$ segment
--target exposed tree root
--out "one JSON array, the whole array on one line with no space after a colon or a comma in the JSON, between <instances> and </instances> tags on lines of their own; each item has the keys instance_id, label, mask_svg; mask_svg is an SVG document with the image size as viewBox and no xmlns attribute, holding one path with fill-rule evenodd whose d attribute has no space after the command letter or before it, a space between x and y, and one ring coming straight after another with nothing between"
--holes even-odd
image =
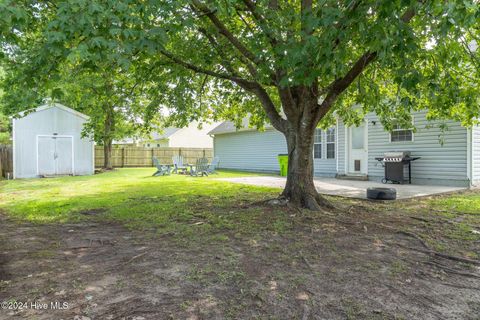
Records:
<instances>
[{"instance_id":1,"label":"exposed tree root","mask_svg":"<svg viewBox=\"0 0 480 320\"><path fill-rule=\"evenodd\" d=\"M419 217L413 216L408 216L412 219L420 221L430 223L428 222L432 222L432 220Z\"/></svg>"},{"instance_id":2,"label":"exposed tree root","mask_svg":"<svg viewBox=\"0 0 480 320\"><path fill-rule=\"evenodd\" d=\"M280 197L287 200L291 206L295 206L301 209L307 209L313 211L317 211L324 212L330 210L335 210L336 208L331 202L326 199L316 192L302 192L300 196L295 197L290 195L290 192L284 190Z\"/></svg>"},{"instance_id":3,"label":"exposed tree root","mask_svg":"<svg viewBox=\"0 0 480 320\"><path fill-rule=\"evenodd\" d=\"M395 244L401 247L411 250L420 252L431 255L454 261L461 262L469 264L480 265L480 261L451 255L445 254L434 250L430 248L422 238L416 234L412 232L401 230L381 224L379 225L383 227L396 232L397 233L406 235L414 238L422 244L425 249L414 248L405 246L400 244Z\"/></svg>"},{"instance_id":4,"label":"exposed tree root","mask_svg":"<svg viewBox=\"0 0 480 320\"><path fill-rule=\"evenodd\" d=\"M480 279L480 275L473 274L468 272L459 271L439 263L430 261L428 261L423 263L434 266L443 270L446 272L453 274L460 275L466 277L474 278L476 279Z\"/></svg>"},{"instance_id":5,"label":"exposed tree root","mask_svg":"<svg viewBox=\"0 0 480 320\"><path fill-rule=\"evenodd\" d=\"M422 249L405 246L404 246L400 244L396 244L399 246L403 248L423 253L433 256L435 256L450 260L464 263L469 264L477 265L480 266L480 261L466 258L462 257L455 256L442 253L429 249Z\"/></svg>"},{"instance_id":6,"label":"exposed tree root","mask_svg":"<svg viewBox=\"0 0 480 320\"><path fill-rule=\"evenodd\" d=\"M126 265L143 256L147 254L149 252L144 252L142 253L141 253L133 257L129 260L126 263L125 261L125 265Z\"/></svg>"},{"instance_id":7,"label":"exposed tree root","mask_svg":"<svg viewBox=\"0 0 480 320\"><path fill-rule=\"evenodd\" d=\"M455 288L461 289L472 290L480 291L480 288L476 287L468 286L458 285L445 282L442 282L443 285L448 286Z\"/></svg>"},{"instance_id":8,"label":"exposed tree root","mask_svg":"<svg viewBox=\"0 0 480 320\"><path fill-rule=\"evenodd\" d=\"M313 270L313 266L312 265L308 260L303 253L304 252L300 252L300 255L302 259L305 264L309 269Z\"/></svg>"},{"instance_id":9,"label":"exposed tree root","mask_svg":"<svg viewBox=\"0 0 480 320\"><path fill-rule=\"evenodd\" d=\"M258 201L251 203L252 206L260 206L271 205L282 206L286 206L288 205L288 201L284 198L282 196L278 196L280 197L266 199Z\"/></svg>"},{"instance_id":10,"label":"exposed tree root","mask_svg":"<svg viewBox=\"0 0 480 320\"><path fill-rule=\"evenodd\" d=\"M420 242L425 249L431 250L429 246L426 243L421 237L414 233L402 230L398 230L397 233L409 236L414 238Z\"/></svg>"},{"instance_id":11,"label":"exposed tree root","mask_svg":"<svg viewBox=\"0 0 480 320\"><path fill-rule=\"evenodd\" d=\"M303 195L301 199L293 199L285 195L285 192L275 198L271 198L254 202L249 205L253 206L257 206L259 205L263 206L267 205L272 206L286 206L291 209L298 211L300 213L302 213L302 209L306 209L314 211L319 211L325 213L329 213L328 209L329 210L337 210L337 208L329 201L324 198L318 193L314 195L306 193Z\"/></svg>"},{"instance_id":12,"label":"exposed tree root","mask_svg":"<svg viewBox=\"0 0 480 320\"><path fill-rule=\"evenodd\" d=\"M300 208L297 206L293 205L289 203L287 203L288 208L297 212L297 213L301 214L303 213L301 208Z\"/></svg>"}]
</instances>

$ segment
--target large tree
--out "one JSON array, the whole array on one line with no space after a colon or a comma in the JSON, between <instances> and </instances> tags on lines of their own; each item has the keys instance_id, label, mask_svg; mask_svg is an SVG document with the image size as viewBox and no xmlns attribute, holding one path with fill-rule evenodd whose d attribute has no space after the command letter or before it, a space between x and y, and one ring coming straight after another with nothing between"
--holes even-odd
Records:
<instances>
[{"instance_id":1,"label":"large tree","mask_svg":"<svg viewBox=\"0 0 480 320\"><path fill-rule=\"evenodd\" d=\"M21 111L32 109L41 104L52 102L57 102L68 106L89 116L89 119L83 129L83 135L92 139L104 148L104 161L103 168L110 171L113 167L112 160L112 151L113 141L129 137L143 136L156 121L158 116L145 113L149 102L144 93L149 83L147 78L138 79L134 75L121 72L115 66L99 66L93 69L74 65L64 62L54 76L47 81L35 82L30 81L29 74L30 66L21 65L16 59L10 60L4 59L7 72L4 79L0 79L0 90L5 89L6 94L0 96L0 117L2 112L6 114L13 115ZM27 49L30 54L31 49Z\"/></svg>"},{"instance_id":2,"label":"large tree","mask_svg":"<svg viewBox=\"0 0 480 320\"><path fill-rule=\"evenodd\" d=\"M54 55L45 59L51 51L43 47L49 43L42 37L47 24L54 20L48 18L56 11L56 7L52 2L45 4L27 1L21 6L17 6L12 3L4 10L6 25L19 32L8 35L4 33L3 50L0 78L0 94L4 88L5 94L0 96L0 111L10 115L33 108L48 101L62 103L91 117L84 127L82 134L89 137L104 147L104 169L112 170L112 148L113 140L144 135L152 123L156 123L158 116L147 113L149 101L146 93L150 85L148 77L137 77L141 73L133 72L135 64L129 63L130 70L125 70L123 61L119 59L111 60L104 58L105 54L99 53L99 62L91 64L87 59L79 59L75 54L67 58ZM37 15L37 19L31 19L30 15ZM108 28L103 29L108 33Z\"/></svg>"},{"instance_id":3,"label":"large tree","mask_svg":"<svg viewBox=\"0 0 480 320\"><path fill-rule=\"evenodd\" d=\"M289 160L287 183L282 195L293 204L312 209L319 209L329 204L316 192L313 181L313 133L319 123L325 125L336 115L349 123L357 122L360 115L351 106L362 105L363 112L376 111L388 128L391 117L407 116L417 101L435 111L436 107L425 100L439 78L430 72L443 70L445 59L439 56L433 65L429 57L438 53L428 47L445 39L453 46L460 34L479 21L478 1L408 0L379 1L375 0L324 0L320 1L244 0L186 0L147 2L120 0L64 0L33 6L28 1L25 5L26 11L37 11L31 18L49 20L42 33L45 44L39 57L40 65L49 65L57 59L75 57L90 64L97 64L106 60L122 59L127 66L131 61L140 62L161 88L153 100L172 107L173 120L183 121L210 116L236 120L248 115L256 125L261 125L265 120L284 135L288 146Z\"/></svg>"}]
</instances>

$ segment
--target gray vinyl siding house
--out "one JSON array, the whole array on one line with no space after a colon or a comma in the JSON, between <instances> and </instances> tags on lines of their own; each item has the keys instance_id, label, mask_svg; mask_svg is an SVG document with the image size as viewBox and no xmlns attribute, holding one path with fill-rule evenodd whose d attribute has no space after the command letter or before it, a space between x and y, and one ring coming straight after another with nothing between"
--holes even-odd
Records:
<instances>
[{"instance_id":1,"label":"gray vinyl siding house","mask_svg":"<svg viewBox=\"0 0 480 320\"><path fill-rule=\"evenodd\" d=\"M472 140L472 168L473 184L476 185L480 185L480 126L476 126L471 129Z\"/></svg>"},{"instance_id":2,"label":"gray vinyl siding house","mask_svg":"<svg viewBox=\"0 0 480 320\"><path fill-rule=\"evenodd\" d=\"M263 132L255 131L243 131L214 135L214 154L220 156L221 162L221 167L226 168L240 170L248 170L260 172L275 172L279 171L277 155L287 153L286 144L282 134L275 130L269 129Z\"/></svg>"},{"instance_id":3,"label":"gray vinyl siding house","mask_svg":"<svg viewBox=\"0 0 480 320\"><path fill-rule=\"evenodd\" d=\"M90 175L94 173L94 142L82 136L82 129L89 117L74 110L59 104L49 104L21 113L13 119L12 129L13 141L13 168L14 178L31 178L44 176L67 175Z\"/></svg>"},{"instance_id":4,"label":"gray vinyl siding house","mask_svg":"<svg viewBox=\"0 0 480 320\"><path fill-rule=\"evenodd\" d=\"M399 128L393 133L386 131L377 116L371 112L365 118L364 125L359 128L346 127L339 119L334 127L334 134L327 141L327 131L317 129L317 137L314 153L314 173L316 177L364 176L371 180L380 181L384 176L384 167L374 158L383 156L384 152L397 151L410 151L413 156L422 158L412 162L412 184L431 185L468 186L480 184L480 126L468 129L453 121L445 122L428 121L423 111L413 113L413 127L417 130L404 130ZM287 153L286 141L282 134L271 127L267 127L264 131L246 128L236 130L231 123L224 123L210 132L214 137L214 155L220 157L220 168L278 173L279 169L277 154ZM355 170L353 164L355 160L362 162L360 170ZM440 128L441 124L446 124L447 130L442 132Z\"/></svg>"}]
</instances>

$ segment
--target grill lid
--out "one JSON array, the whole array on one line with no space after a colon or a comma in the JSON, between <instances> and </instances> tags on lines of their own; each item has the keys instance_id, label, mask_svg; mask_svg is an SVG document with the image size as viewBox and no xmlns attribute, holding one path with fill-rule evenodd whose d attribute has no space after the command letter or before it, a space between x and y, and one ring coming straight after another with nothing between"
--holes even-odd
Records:
<instances>
[{"instance_id":1,"label":"grill lid","mask_svg":"<svg viewBox=\"0 0 480 320\"><path fill-rule=\"evenodd\" d=\"M410 151L398 151L400 152L394 151L396 152L385 152L384 154L384 158L400 158L402 159L410 156Z\"/></svg>"},{"instance_id":2,"label":"grill lid","mask_svg":"<svg viewBox=\"0 0 480 320\"><path fill-rule=\"evenodd\" d=\"M386 162L402 162L404 158L410 157L410 152L408 151L402 151L400 152L388 152L384 153L384 156L383 161Z\"/></svg>"}]
</instances>

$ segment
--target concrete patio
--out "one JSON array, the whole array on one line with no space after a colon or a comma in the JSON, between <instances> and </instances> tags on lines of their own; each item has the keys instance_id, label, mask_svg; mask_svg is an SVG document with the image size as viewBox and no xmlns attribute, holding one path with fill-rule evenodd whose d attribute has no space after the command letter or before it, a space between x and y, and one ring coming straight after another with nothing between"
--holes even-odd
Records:
<instances>
[{"instance_id":1,"label":"concrete patio","mask_svg":"<svg viewBox=\"0 0 480 320\"><path fill-rule=\"evenodd\" d=\"M315 184L318 192L323 194L355 198L366 199L366 189L370 187L389 187L397 189L397 199L405 199L423 196L426 196L462 190L466 188L444 186L396 184L383 184L379 182L371 181L365 181L343 180L332 178L315 178ZM286 178L277 176L258 176L256 177L248 177L230 178L218 179L220 180L243 184L262 186L283 188L286 182Z\"/></svg>"}]
</instances>

